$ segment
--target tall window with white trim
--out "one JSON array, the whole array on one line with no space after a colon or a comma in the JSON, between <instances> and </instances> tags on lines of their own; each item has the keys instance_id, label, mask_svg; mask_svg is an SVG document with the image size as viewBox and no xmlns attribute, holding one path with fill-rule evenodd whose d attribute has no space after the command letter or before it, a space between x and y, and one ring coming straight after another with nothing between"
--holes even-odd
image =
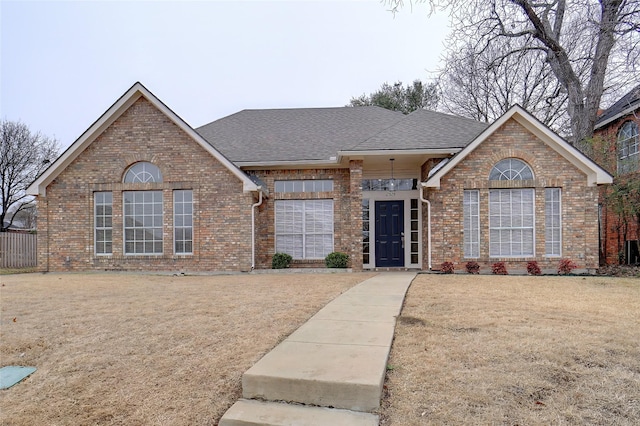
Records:
<instances>
[{"instance_id":1,"label":"tall window with white trim","mask_svg":"<svg viewBox=\"0 0 640 426\"><path fill-rule=\"evenodd\" d=\"M529 257L534 255L534 226L535 222L534 203L535 194L533 189L502 189L489 191L490 257Z\"/></svg>"},{"instance_id":2,"label":"tall window with white trim","mask_svg":"<svg viewBox=\"0 0 640 426\"><path fill-rule=\"evenodd\" d=\"M174 193L174 252L177 254L193 254L193 195L192 190L175 190Z\"/></svg>"},{"instance_id":3,"label":"tall window with white trim","mask_svg":"<svg viewBox=\"0 0 640 426\"><path fill-rule=\"evenodd\" d=\"M163 253L163 200L162 191L124 191L123 196L124 220L124 229L125 241L124 248L125 254L129 254L154 255Z\"/></svg>"},{"instance_id":4,"label":"tall window with white trim","mask_svg":"<svg viewBox=\"0 0 640 426\"><path fill-rule=\"evenodd\" d=\"M163 196L162 191L155 190L151 191L137 190L139 191L123 191L124 244L124 253L128 255L157 255L163 253ZM156 165L148 162L138 162L129 167L123 178L123 184L155 183L162 182L162 173Z\"/></svg>"},{"instance_id":5,"label":"tall window with white trim","mask_svg":"<svg viewBox=\"0 0 640 426\"><path fill-rule=\"evenodd\" d=\"M552 257L557 257L561 256L562 237L561 202L561 188L545 188L545 250L546 256Z\"/></svg>"},{"instance_id":6,"label":"tall window with white trim","mask_svg":"<svg viewBox=\"0 0 640 426\"><path fill-rule=\"evenodd\" d=\"M275 205L275 246L276 252L287 253L295 259L322 259L332 252L334 243L333 238L334 225L333 212L333 200L327 199L320 200L276 200Z\"/></svg>"},{"instance_id":7,"label":"tall window with white trim","mask_svg":"<svg viewBox=\"0 0 640 426\"><path fill-rule=\"evenodd\" d=\"M535 255L535 190L530 188L515 188L513 189L490 189L489 194L489 238L490 242L489 253L490 257L530 257ZM498 162L492 169L489 176L489 181L529 181L534 179L533 171L527 163L517 158L507 158Z\"/></svg>"},{"instance_id":8,"label":"tall window with white trim","mask_svg":"<svg viewBox=\"0 0 640 426\"><path fill-rule=\"evenodd\" d=\"M465 190L463 198L463 223L464 245L464 258L478 258L480 255L480 228L479 205L479 190Z\"/></svg>"},{"instance_id":9,"label":"tall window with white trim","mask_svg":"<svg viewBox=\"0 0 640 426\"><path fill-rule=\"evenodd\" d=\"M94 192L94 233L95 255L112 255L112 192Z\"/></svg>"}]
</instances>

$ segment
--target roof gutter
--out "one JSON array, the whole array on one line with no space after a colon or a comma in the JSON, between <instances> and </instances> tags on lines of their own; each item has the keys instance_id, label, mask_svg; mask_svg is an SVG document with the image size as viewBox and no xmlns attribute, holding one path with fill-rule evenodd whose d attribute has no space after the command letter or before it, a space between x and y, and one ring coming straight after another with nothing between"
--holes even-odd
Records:
<instances>
[{"instance_id":1,"label":"roof gutter","mask_svg":"<svg viewBox=\"0 0 640 426\"><path fill-rule=\"evenodd\" d=\"M464 148L456 147L449 148L425 149L420 148L414 149L392 149L370 150L346 150L338 151L338 155L337 162L341 162L344 157L353 157L360 158L368 156L387 156L391 155L396 156L404 156L427 155L439 156L444 155L453 155L461 151Z\"/></svg>"},{"instance_id":2,"label":"roof gutter","mask_svg":"<svg viewBox=\"0 0 640 426\"><path fill-rule=\"evenodd\" d=\"M636 103L631 105L627 108L611 117L599 123L594 126L594 129L598 129L605 126L610 123L622 117L631 113L635 110L640 107L640 104Z\"/></svg>"}]
</instances>

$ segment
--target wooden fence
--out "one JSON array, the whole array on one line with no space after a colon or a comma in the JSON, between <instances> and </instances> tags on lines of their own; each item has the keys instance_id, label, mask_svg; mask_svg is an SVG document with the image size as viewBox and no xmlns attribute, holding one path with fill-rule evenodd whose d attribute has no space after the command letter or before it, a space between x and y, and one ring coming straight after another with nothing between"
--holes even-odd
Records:
<instances>
[{"instance_id":1,"label":"wooden fence","mask_svg":"<svg viewBox=\"0 0 640 426\"><path fill-rule=\"evenodd\" d=\"M4 232L0 234L0 268L24 268L37 266L36 243L38 237L34 234Z\"/></svg>"}]
</instances>

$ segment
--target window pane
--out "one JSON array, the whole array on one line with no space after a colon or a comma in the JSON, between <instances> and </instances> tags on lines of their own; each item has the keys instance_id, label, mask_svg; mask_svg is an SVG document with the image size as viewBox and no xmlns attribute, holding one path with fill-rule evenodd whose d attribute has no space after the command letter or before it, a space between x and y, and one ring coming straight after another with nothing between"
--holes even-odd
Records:
<instances>
[{"instance_id":1,"label":"window pane","mask_svg":"<svg viewBox=\"0 0 640 426\"><path fill-rule=\"evenodd\" d=\"M276 200L276 207L275 227L276 231L276 251L286 253L297 259L322 259L333 250L333 200Z\"/></svg>"},{"instance_id":2,"label":"window pane","mask_svg":"<svg viewBox=\"0 0 640 426\"><path fill-rule=\"evenodd\" d=\"M123 193L123 197L125 204L124 214L125 254L162 254L162 249L163 231L162 226L163 222L162 207L162 191L127 191ZM127 208L126 203L130 204L132 208Z\"/></svg>"},{"instance_id":3,"label":"window pane","mask_svg":"<svg viewBox=\"0 0 640 426\"><path fill-rule=\"evenodd\" d=\"M547 256L561 256L561 195L560 188L545 188L545 252Z\"/></svg>"},{"instance_id":4,"label":"window pane","mask_svg":"<svg viewBox=\"0 0 640 426\"><path fill-rule=\"evenodd\" d=\"M158 182L162 182L162 175L159 168L151 163L145 162L140 162L131 166L125 174L124 179L124 183L139 183Z\"/></svg>"},{"instance_id":5,"label":"window pane","mask_svg":"<svg viewBox=\"0 0 640 426\"><path fill-rule=\"evenodd\" d=\"M504 190L490 190L489 195L489 207L490 215L489 219L490 235L490 257L524 257L533 256L535 247L534 230L535 217L534 210L534 201L535 193L533 189L520 189Z\"/></svg>"},{"instance_id":6,"label":"window pane","mask_svg":"<svg viewBox=\"0 0 640 426\"><path fill-rule=\"evenodd\" d=\"M533 174L531 169L524 161L514 158L508 158L498 162L493 168L490 173L489 180L529 180L533 179Z\"/></svg>"},{"instance_id":7,"label":"window pane","mask_svg":"<svg viewBox=\"0 0 640 426\"><path fill-rule=\"evenodd\" d=\"M111 254L112 240L111 241L112 213L112 192L96 192L94 195L94 248L95 254Z\"/></svg>"},{"instance_id":8,"label":"window pane","mask_svg":"<svg viewBox=\"0 0 640 426\"><path fill-rule=\"evenodd\" d=\"M618 134L618 173L626 173L638 170L639 168L639 144L638 125L632 121L627 121L622 126Z\"/></svg>"},{"instance_id":9,"label":"window pane","mask_svg":"<svg viewBox=\"0 0 640 426\"><path fill-rule=\"evenodd\" d=\"M176 190L174 193L174 252L177 254L192 254L192 248L193 222L192 213L193 209L192 205L193 201L193 195L191 190Z\"/></svg>"},{"instance_id":10,"label":"window pane","mask_svg":"<svg viewBox=\"0 0 640 426\"><path fill-rule=\"evenodd\" d=\"M464 242L463 247L464 253L464 257L469 258L479 258L479 231L479 190L465 190L463 194L463 226Z\"/></svg>"}]
</instances>

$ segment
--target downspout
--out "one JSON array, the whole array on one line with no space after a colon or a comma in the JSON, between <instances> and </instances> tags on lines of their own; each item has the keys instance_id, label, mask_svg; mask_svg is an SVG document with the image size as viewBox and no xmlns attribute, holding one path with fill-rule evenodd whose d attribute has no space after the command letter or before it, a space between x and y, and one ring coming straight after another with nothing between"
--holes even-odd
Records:
<instances>
[{"instance_id":1,"label":"downspout","mask_svg":"<svg viewBox=\"0 0 640 426\"><path fill-rule=\"evenodd\" d=\"M251 224L252 228L251 235L252 240L251 271L255 270L255 242L256 238L255 233L255 209L261 205L263 201L263 196L262 187L258 186L259 199L256 203L252 204L251 209Z\"/></svg>"},{"instance_id":2,"label":"downspout","mask_svg":"<svg viewBox=\"0 0 640 426\"><path fill-rule=\"evenodd\" d=\"M432 258L431 229L431 206L430 201L424 198L423 192L425 187L423 183L421 183L420 196L420 200L422 203L426 203L427 207L428 222L427 227L428 225L428 268L430 272L432 269Z\"/></svg>"}]
</instances>

